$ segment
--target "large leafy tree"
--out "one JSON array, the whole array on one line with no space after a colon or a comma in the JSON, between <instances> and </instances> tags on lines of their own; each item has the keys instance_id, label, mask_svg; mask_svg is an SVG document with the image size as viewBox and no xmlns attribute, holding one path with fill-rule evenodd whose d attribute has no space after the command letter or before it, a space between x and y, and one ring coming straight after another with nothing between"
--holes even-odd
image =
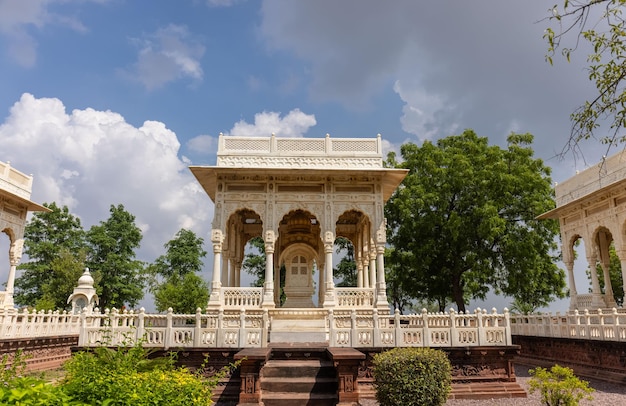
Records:
<instances>
[{"instance_id":1,"label":"large leafy tree","mask_svg":"<svg viewBox=\"0 0 626 406\"><path fill-rule=\"evenodd\" d=\"M174 238L165 244L166 253L158 258L149 268L150 273L152 277L151 290L154 295L157 310L163 311L171 307L176 313L193 313L199 307L205 307L208 301L208 285L197 273L201 271L203 264L202 259L208 254L203 248L204 240L196 235L192 230L180 229Z\"/></svg>"},{"instance_id":2,"label":"large leafy tree","mask_svg":"<svg viewBox=\"0 0 626 406\"><path fill-rule=\"evenodd\" d=\"M532 143L533 137L529 134L511 134L508 138L508 149L489 145L487 138L479 137L470 129L460 135L439 139L437 143L425 142L421 147L412 143L402 145L400 163L392 152L386 164L410 170L404 182L391 198L385 208L388 221L388 242L393 246L388 272L399 271L394 276L404 289L419 301L444 303L450 301L456 304L459 311L464 311L469 299L483 299L490 290L526 301L532 300L541 305L565 294L565 274L554 264L558 224L554 221L538 221L536 216L554 207L549 168L539 159L533 157Z\"/></svg>"},{"instance_id":3,"label":"large leafy tree","mask_svg":"<svg viewBox=\"0 0 626 406\"><path fill-rule=\"evenodd\" d=\"M595 96L581 105L571 114L572 128L569 142L564 149L580 152L580 142L592 138L597 138L609 148L626 140L624 132L626 125L626 23L623 13L626 0L563 0L562 5L553 7L547 20L557 25L547 28L544 36L548 43L548 52L546 59L552 64L555 53L559 52L569 61L572 53L582 44L589 43L590 50L587 56L589 77L597 89ZM611 128L606 136L596 137L593 132L605 121Z\"/></svg>"},{"instance_id":4,"label":"large leafy tree","mask_svg":"<svg viewBox=\"0 0 626 406\"><path fill-rule=\"evenodd\" d=\"M20 305L36 306L46 308L53 308L68 299L65 290L56 291L49 287L63 281L55 281L56 278L69 278L74 275L62 275L52 269L56 266L58 271L58 261L68 261L72 263L72 268L84 269L84 257L86 246L85 233L81 225L80 219L71 214L67 206L59 207L54 202L43 205L51 210L50 212L36 212L25 227L24 240L24 252L29 260L19 265L18 269L23 271L15 282L15 302ZM80 273L70 282L75 284ZM44 291L47 291L47 298L43 302ZM60 260L61 252L65 252Z\"/></svg>"},{"instance_id":5,"label":"large leafy tree","mask_svg":"<svg viewBox=\"0 0 626 406\"><path fill-rule=\"evenodd\" d=\"M99 296L101 308L120 308L125 305L135 306L143 296L143 290L145 283L144 264L136 258L135 250L139 249L142 238L142 233L135 223L135 216L125 210L124 206L120 204L119 206L110 205L110 217L105 221L101 221L99 225L92 226L87 233L87 238L89 247L88 256L88 262L89 268L99 272L101 277Z\"/></svg>"}]
</instances>

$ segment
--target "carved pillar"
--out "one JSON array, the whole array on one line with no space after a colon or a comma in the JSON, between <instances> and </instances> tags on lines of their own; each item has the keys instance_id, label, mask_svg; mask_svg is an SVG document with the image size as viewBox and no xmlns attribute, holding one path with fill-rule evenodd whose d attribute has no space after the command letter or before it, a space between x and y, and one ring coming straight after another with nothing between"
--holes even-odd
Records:
<instances>
[{"instance_id":1,"label":"carved pillar","mask_svg":"<svg viewBox=\"0 0 626 406\"><path fill-rule=\"evenodd\" d=\"M10 268L7 282L6 287L6 294L4 302L4 308L14 308L14 302L13 298L15 277L16 273L16 269L19 264L21 260L23 250L23 246L24 240L21 238L12 242L9 251Z\"/></svg>"},{"instance_id":2,"label":"carved pillar","mask_svg":"<svg viewBox=\"0 0 626 406\"><path fill-rule=\"evenodd\" d=\"M221 281L223 287L230 287L234 286L233 281L232 275L229 273L233 271L233 269L230 265L231 259L226 254L228 253L223 253L223 259L221 265Z\"/></svg>"},{"instance_id":3,"label":"carved pillar","mask_svg":"<svg viewBox=\"0 0 626 406\"><path fill-rule=\"evenodd\" d=\"M376 286L377 279L376 260L376 252L374 248L373 250L374 245L372 240L370 247L369 256L370 263L369 264L369 272L370 280L369 284L371 288L375 288Z\"/></svg>"},{"instance_id":4,"label":"carved pillar","mask_svg":"<svg viewBox=\"0 0 626 406\"><path fill-rule=\"evenodd\" d=\"M596 268L597 260L597 256L595 252L591 254L587 254L587 259L590 270L592 282L592 307L595 309L605 307L604 300L603 302L601 291L597 274L597 266ZM591 249L594 250L594 248Z\"/></svg>"},{"instance_id":5,"label":"carved pillar","mask_svg":"<svg viewBox=\"0 0 626 406\"><path fill-rule=\"evenodd\" d=\"M563 261L566 267L568 275L568 282L570 298L570 304L569 309L573 311L577 308L577 291L575 282L574 271L574 258L573 247L571 244L567 246L564 243L561 250L563 255ZM564 237L563 240L567 240Z\"/></svg>"},{"instance_id":6,"label":"carved pillar","mask_svg":"<svg viewBox=\"0 0 626 406\"><path fill-rule=\"evenodd\" d=\"M370 287L369 274L369 253L366 257L364 256L362 261L363 263L362 268L363 266L363 286L364 288L368 288Z\"/></svg>"},{"instance_id":7,"label":"carved pillar","mask_svg":"<svg viewBox=\"0 0 626 406\"><path fill-rule=\"evenodd\" d=\"M262 304L263 307L270 308L275 308L274 295L274 266L273 262L274 256L274 250L275 236L273 230L268 230L265 234L265 242L266 264L265 273L264 294Z\"/></svg>"},{"instance_id":8,"label":"carved pillar","mask_svg":"<svg viewBox=\"0 0 626 406\"><path fill-rule=\"evenodd\" d=\"M600 232L598 235L598 248L600 263L601 267L603 271L604 285L604 300L607 307L617 307L615 300L612 286L609 273L610 258L609 249L609 243L605 232Z\"/></svg>"},{"instance_id":9,"label":"carved pillar","mask_svg":"<svg viewBox=\"0 0 626 406\"><path fill-rule=\"evenodd\" d=\"M221 285L221 264L222 246L223 236L222 231L218 229L212 230L211 239L213 247L214 258L213 267L213 271L211 289L211 293L208 305L212 307L220 307Z\"/></svg>"},{"instance_id":10,"label":"carved pillar","mask_svg":"<svg viewBox=\"0 0 626 406\"><path fill-rule=\"evenodd\" d=\"M625 293L626 291L626 249L622 249L620 250L616 250L616 253L620 261L622 277L623 279L623 288Z\"/></svg>"},{"instance_id":11,"label":"carved pillar","mask_svg":"<svg viewBox=\"0 0 626 406\"><path fill-rule=\"evenodd\" d=\"M376 250L376 270L377 282L376 286L377 292L377 300L376 307L382 310L383 309L388 310L389 306L386 293L386 285L384 265L384 253L386 242L386 231L384 227L384 221L376 234L376 243L377 241Z\"/></svg>"},{"instance_id":12,"label":"carved pillar","mask_svg":"<svg viewBox=\"0 0 626 406\"><path fill-rule=\"evenodd\" d=\"M360 258L359 258L354 262L356 262L357 274L357 286L358 288L362 288L364 284L363 271L363 264Z\"/></svg>"},{"instance_id":13,"label":"carved pillar","mask_svg":"<svg viewBox=\"0 0 626 406\"><path fill-rule=\"evenodd\" d=\"M380 309L384 309L388 311L389 305L387 300L386 289L386 284L384 268L384 251L385 247L383 245L377 247L377 259L376 264L377 272L376 274L377 278L376 288L377 296L377 300L376 307Z\"/></svg>"},{"instance_id":14,"label":"carved pillar","mask_svg":"<svg viewBox=\"0 0 626 406\"><path fill-rule=\"evenodd\" d=\"M334 307L336 304L334 287L333 272L333 253L334 233L330 231L326 231L324 235L325 270L325 291L323 307Z\"/></svg>"}]
</instances>

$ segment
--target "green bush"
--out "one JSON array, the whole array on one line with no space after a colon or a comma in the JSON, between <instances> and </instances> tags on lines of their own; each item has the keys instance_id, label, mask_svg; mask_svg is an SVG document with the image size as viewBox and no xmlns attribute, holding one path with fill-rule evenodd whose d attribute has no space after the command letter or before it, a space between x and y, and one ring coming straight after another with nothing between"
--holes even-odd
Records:
<instances>
[{"instance_id":1,"label":"green bush","mask_svg":"<svg viewBox=\"0 0 626 406\"><path fill-rule=\"evenodd\" d=\"M451 366L446 354L442 351L428 348L397 348L375 355L373 359L373 368L374 384L376 391L376 398L381 406L394 406L398 405L409 406L437 406L445 404L451 388Z\"/></svg>"},{"instance_id":2,"label":"green bush","mask_svg":"<svg viewBox=\"0 0 626 406\"><path fill-rule=\"evenodd\" d=\"M591 393L595 390L589 387L587 382L576 377L570 368L554 365L549 371L540 367L529 370L532 377L529 382L531 393L540 390L542 402L547 406L577 406L582 399L592 399Z\"/></svg>"},{"instance_id":3,"label":"green bush","mask_svg":"<svg viewBox=\"0 0 626 406\"><path fill-rule=\"evenodd\" d=\"M217 380L208 380L191 372L186 368L176 368L172 357L156 359L148 359L148 352L139 344L129 349L119 348L115 350L104 347L97 348L92 352L83 352L76 354L65 365L66 375L62 383L64 390L73 398L92 405L131 405L135 406L150 405L210 405L212 392Z\"/></svg>"},{"instance_id":4,"label":"green bush","mask_svg":"<svg viewBox=\"0 0 626 406\"><path fill-rule=\"evenodd\" d=\"M70 396L66 394L62 388L46 382L42 379L29 376L25 376L26 367L25 358L19 349L14 356L10 366L8 357L5 355L0 362L0 405L41 406L75 406L84 405L84 403L72 400Z\"/></svg>"}]
</instances>

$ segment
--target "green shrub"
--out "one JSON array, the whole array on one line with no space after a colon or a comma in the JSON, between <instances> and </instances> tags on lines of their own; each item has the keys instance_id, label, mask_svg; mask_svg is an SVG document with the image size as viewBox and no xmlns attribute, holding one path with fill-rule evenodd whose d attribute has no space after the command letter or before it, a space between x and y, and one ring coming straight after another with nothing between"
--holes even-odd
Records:
<instances>
[{"instance_id":1,"label":"green shrub","mask_svg":"<svg viewBox=\"0 0 626 406\"><path fill-rule=\"evenodd\" d=\"M148 359L148 352L142 348L141 343L129 349L119 348L115 350L103 347L96 348L93 352L83 352L76 354L65 365L66 375L63 381L63 387L72 398L94 405L131 405L135 406L150 405L210 405L212 392L217 380L207 380L191 372L186 368L176 368L172 357L156 359Z\"/></svg>"},{"instance_id":2,"label":"green shrub","mask_svg":"<svg viewBox=\"0 0 626 406\"><path fill-rule=\"evenodd\" d=\"M588 382L580 379L574 375L572 369L558 365L554 365L549 371L540 367L528 371L532 376L529 383L531 393L537 390L540 390L542 402L547 406L577 406L582 399L592 399L591 393L595 390L588 386Z\"/></svg>"},{"instance_id":3,"label":"green shrub","mask_svg":"<svg viewBox=\"0 0 626 406\"><path fill-rule=\"evenodd\" d=\"M451 366L446 354L442 351L428 348L397 348L375 355L373 359L373 368L374 384L376 391L376 398L381 406L394 406L398 405L409 406L437 406L445 404L451 387Z\"/></svg>"},{"instance_id":4,"label":"green shrub","mask_svg":"<svg viewBox=\"0 0 626 406\"><path fill-rule=\"evenodd\" d=\"M72 400L70 396L65 393L62 387L59 387L37 378L29 376L25 376L26 366L25 358L19 349L15 354L10 366L8 356L5 355L0 362L0 405L41 406L72 406L84 405L84 403Z\"/></svg>"}]
</instances>

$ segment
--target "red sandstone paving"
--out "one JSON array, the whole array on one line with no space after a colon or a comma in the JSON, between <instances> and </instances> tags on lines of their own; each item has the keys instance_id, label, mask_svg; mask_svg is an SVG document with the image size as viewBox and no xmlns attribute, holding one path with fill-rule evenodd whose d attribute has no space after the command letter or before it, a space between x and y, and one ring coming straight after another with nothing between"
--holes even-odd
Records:
<instances>
[{"instance_id":1,"label":"red sandstone paving","mask_svg":"<svg viewBox=\"0 0 626 406\"><path fill-rule=\"evenodd\" d=\"M579 406L626 406L626 385L614 384L601 381L592 380L588 380L591 387L597 390L592 394L593 400L584 400L579 403ZM498 406L502 405L511 406L521 406L542 405L539 392L529 394L527 398L496 399L476 400L450 400L444 405L449 406ZM515 368L518 384L528 392L530 375L528 372L529 367L521 365L516 365ZM367 401L362 403L363 406L374 406L378 403L374 401Z\"/></svg>"}]
</instances>

